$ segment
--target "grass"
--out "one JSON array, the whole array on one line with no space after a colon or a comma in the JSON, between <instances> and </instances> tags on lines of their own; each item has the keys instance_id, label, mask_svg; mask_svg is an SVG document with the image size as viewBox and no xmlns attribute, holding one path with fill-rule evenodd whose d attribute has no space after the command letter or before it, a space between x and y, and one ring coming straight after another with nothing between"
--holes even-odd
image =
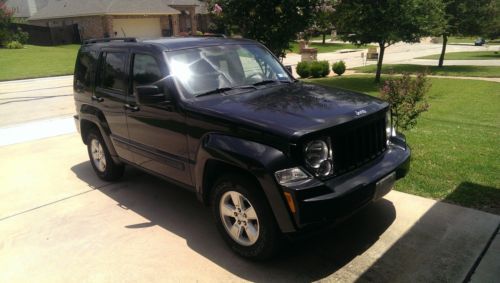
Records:
<instances>
[{"instance_id":1,"label":"grass","mask_svg":"<svg viewBox=\"0 0 500 283\"><path fill-rule=\"evenodd\" d=\"M382 73L388 74L389 73L395 73L399 74L405 72L413 74L426 71L430 75L453 76L482 77L487 77L496 78L500 77L500 66L444 66L440 68L436 66L429 66L406 64L399 64L395 65L387 64L382 66ZM354 68L355 71L359 73L376 73L376 65L369 65L362 67Z\"/></svg>"},{"instance_id":2,"label":"grass","mask_svg":"<svg viewBox=\"0 0 500 283\"><path fill-rule=\"evenodd\" d=\"M445 201L494 213L500 214L500 138L500 83L469 80L443 79L431 78L432 86L429 95L430 110L421 116L415 128L405 133L412 150L411 170L408 176L397 183L396 189L400 191L421 196ZM314 83L364 92L374 96L378 95L379 85L375 84L372 76L352 76L348 77L309 80Z\"/></svg>"},{"instance_id":3,"label":"grass","mask_svg":"<svg viewBox=\"0 0 500 283\"><path fill-rule=\"evenodd\" d=\"M466 37L450 36L452 37L448 37L448 43L451 44L461 43L462 44L464 43L473 44L477 37Z\"/></svg>"},{"instance_id":4,"label":"grass","mask_svg":"<svg viewBox=\"0 0 500 283\"><path fill-rule=\"evenodd\" d=\"M310 44L309 42L309 47L317 48L318 49L318 53L322 53L335 52L339 50L346 49L359 49L364 47L357 46L353 44L347 43L324 43L326 44L319 43L315 43L311 42ZM297 42L290 42L290 48L292 53L299 53L299 43Z\"/></svg>"},{"instance_id":5,"label":"grass","mask_svg":"<svg viewBox=\"0 0 500 283\"><path fill-rule=\"evenodd\" d=\"M68 45L44 47L42 46L26 45L24 49L0 49L0 81L22 79L53 76L73 74L76 57L80 45Z\"/></svg>"},{"instance_id":6,"label":"grass","mask_svg":"<svg viewBox=\"0 0 500 283\"><path fill-rule=\"evenodd\" d=\"M479 51L475 52L458 52L446 53L445 56L445 60L500 60L500 52L496 51ZM417 59L433 59L438 60L440 56L440 54L437 54L433 55L416 58Z\"/></svg>"}]
</instances>

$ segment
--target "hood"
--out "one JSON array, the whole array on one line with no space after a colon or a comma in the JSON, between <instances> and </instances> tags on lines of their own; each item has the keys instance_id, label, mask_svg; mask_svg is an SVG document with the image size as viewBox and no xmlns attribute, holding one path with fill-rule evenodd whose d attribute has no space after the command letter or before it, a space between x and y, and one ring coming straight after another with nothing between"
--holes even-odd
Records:
<instances>
[{"instance_id":1,"label":"hood","mask_svg":"<svg viewBox=\"0 0 500 283\"><path fill-rule=\"evenodd\" d=\"M219 94L193 99L191 105L194 111L216 116L228 120L254 127L266 132L269 132L289 137L297 137L367 116L388 107L387 103L376 98L363 94L341 89L329 88L311 84L297 83L262 86L258 89L247 92L231 92L223 94Z\"/></svg>"}]
</instances>

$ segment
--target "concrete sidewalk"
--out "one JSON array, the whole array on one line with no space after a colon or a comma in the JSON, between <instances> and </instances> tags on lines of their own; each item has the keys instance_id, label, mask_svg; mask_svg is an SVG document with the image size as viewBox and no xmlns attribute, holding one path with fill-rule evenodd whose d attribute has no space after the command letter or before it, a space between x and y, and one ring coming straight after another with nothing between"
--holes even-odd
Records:
<instances>
[{"instance_id":1,"label":"concrete sidewalk","mask_svg":"<svg viewBox=\"0 0 500 283\"><path fill-rule=\"evenodd\" d=\"M0 148L0 160L9 161L0 163L0 276L0 282L126 282L205 281L210 282L233 281L307 282L317 280L349 282L383 281L392 282L436 282L441 281L460 282L470 274L500 221L499 216L393 191L384 199L368 207L340 226L314 237L287 247L279 257L269 262L255 263L241 259L228 250L219 236L211 218L210 210L199 204L193 194L137 170L128 170L123 181L112 184L97 179L90 166L85 148L78 135L73 134Z\"/></svg>"}]
</instances>

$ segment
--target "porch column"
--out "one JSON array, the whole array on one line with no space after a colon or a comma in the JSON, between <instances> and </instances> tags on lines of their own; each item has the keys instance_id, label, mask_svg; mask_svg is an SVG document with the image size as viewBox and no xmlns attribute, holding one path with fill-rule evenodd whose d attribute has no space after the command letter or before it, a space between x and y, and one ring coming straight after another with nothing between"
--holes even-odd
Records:
<instances>
[{"instance_id":1,"label":"porch column","mask_svg":"<svg viewBox=\"0 0 500 283\"><path fill-rule=\"evenodd\" d=\"M179 16L177 13L176 15L172 15L173 32L173 35L176 36L179 34Z\"/></svg>"},{"instance_id":2,"label":"porch column","mask_svg":"<svg viewBox=\"0 0 500 283\"><path fill-rule=\"evenodd\" d=\"M198 29L196 17L195 7L190 7L189 9L191 25L191 29L192 35L196 35L196 32Z\"/></svg>"}]
</instances>

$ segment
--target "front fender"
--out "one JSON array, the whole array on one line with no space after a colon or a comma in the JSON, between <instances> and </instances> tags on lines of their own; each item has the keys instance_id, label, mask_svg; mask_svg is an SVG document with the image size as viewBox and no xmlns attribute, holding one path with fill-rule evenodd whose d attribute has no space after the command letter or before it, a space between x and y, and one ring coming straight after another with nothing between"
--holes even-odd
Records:
<instances>
[{"instance_id":1,"label":"front fender","mask_svg":"<svg viewBox=\"0 0 500 283\"><path fill-rule=\"evenodd\" d=\"M197 194L199 199L204 200L208 189L204 184L204 172L208 161L215 160L236 167L249 173L254 176L259 183L265 194L279 226L282 232L292 232L296 230L284 198L283 191L274 178L274 172L287 166L290 162L289 158L281 151L270 146L226 135L218 134L208 134L203 138L197 154L196 163L194 170Z\"/></svg>"}]
</instances>

